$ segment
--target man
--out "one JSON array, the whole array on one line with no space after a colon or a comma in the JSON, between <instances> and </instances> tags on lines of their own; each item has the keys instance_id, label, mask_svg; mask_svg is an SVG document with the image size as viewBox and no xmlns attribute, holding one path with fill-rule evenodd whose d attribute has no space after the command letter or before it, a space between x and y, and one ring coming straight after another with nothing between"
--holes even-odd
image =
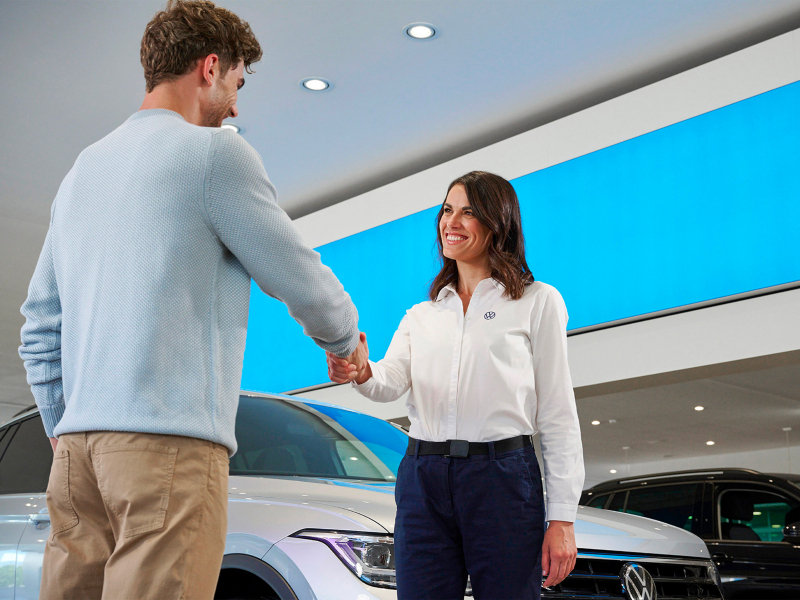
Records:
<instances>
[{"instance_id":1,"label":"man","mask_svg":"<svg viewBox=\"0 0 800 600\"><path fill-rule=\"evenodd\" d=\"M147 24L141 47L147 92L141 109L115 131L83 151L60 187L52 207L50 227L22 312L26 317L20 352L55 455L46 497L53 527L45 550L41 599L81 600L212 599L225 545L228 459L236 450L234 428L245 343L251 276L264 292L284 302L292 315L320 347L363 366L365 358L357 327L357 312L338 280L301 238L279 205L258 154L237 133L219 128L224 118L238 116L237 93L251 64L261 59L261 49L247 22L205 0L171 2Z\"/></svg>"}]
</instances>

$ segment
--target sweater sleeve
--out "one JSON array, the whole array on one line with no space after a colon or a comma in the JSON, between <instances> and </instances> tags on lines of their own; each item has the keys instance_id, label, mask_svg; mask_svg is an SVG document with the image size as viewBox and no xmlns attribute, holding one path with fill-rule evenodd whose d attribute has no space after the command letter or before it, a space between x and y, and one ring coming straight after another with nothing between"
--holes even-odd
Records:
<instances>
[{"instance_id":1,"label":"sweater sleeve","mask_svg":"<svg viewBox=\"0 0 800 600\"><path fill-rule=\"evenodd\" d=\"M238 259L262 291L284 303L290 314L303 328L305 334L313 339L318 346L340 357L345 357L354 351L358 343L358 315L354 304L333 272L321 262L320 255L307 245L277 201L276 190L268 178L259 154L237 134L223 130L214 134L209 151L204 194L206 212L212 228L221 241Z\"/></svg>"},{"instance_id":2,"label":"sweater sleeve","mask_svg":"<svg viewBox=\"0 0 800 600\"><path fill-rule=\"evenodd\" d=\"M21 345L18 350L27 371L27 379L40 412L47 436L53 438L53 430L61 419L65 410L65 403L62 380L61 351L61 332L62 312L53 263L52 248L52 216L51 225L29 286L28 296L20 311L26 319L21 331Z\"/></svg>"},{"instance_id":3,"label":"sweater sleeve","mask_svg":"<svg viewBox=\"0 0 800 600\"><path fill-rule=\"evenodd\" d=\"M411 355L408 314L402 320L392 340L384 358L377 363L370 361L373 376L363 384L359 385L354 382L350 385L362 395L377 402L391 402L401 397L411 387Z\"/></svg>"},{"instance_id":4,"label":"sweater sleeve","mask_svg":"<svg viewBox=\"0 0 800 600\"><path fill-rule=\"evenodd\" d=\"M567 357L567 344L566 329L568 317L566 307L560 294L550 286L535 304L531 334L537 407L534 421L539 432L542 450L547 494L547 519L574 522L584 480L584 465L580 429Z\"/></svg>"}]
</instances>

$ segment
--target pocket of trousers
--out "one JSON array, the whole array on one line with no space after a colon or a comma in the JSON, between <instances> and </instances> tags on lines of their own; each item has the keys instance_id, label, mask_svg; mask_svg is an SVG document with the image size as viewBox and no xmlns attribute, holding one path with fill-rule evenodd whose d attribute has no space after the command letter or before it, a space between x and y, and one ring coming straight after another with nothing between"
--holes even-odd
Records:
<instances>
[{"instance_id":1,"label":"pocket of trousers","mask_svg":"<svg viewBox=\"0 0 800 600\"><path fill-rule=\"evenodd\" d=\"M164 526L168 507L178 449L154 444L119 444L100 447L94 454L93 458L99 487L106 504L119 520L124 537L128 538L160 529Z\"/></svg>"},{"instance_id":2,"label":"pocket of trousers","mask_svg":"<svg viewBox=\"0 0 800 600\"><path fill-rule=\"evenodd\" d=\"M69 450L56 451L51 469L47 490L47 502L51 523L51 535L54 536L75 526L80 522L71 502L69 478L70 464Z\"/></svg>"},{"instance_id":3,"label":"pocket of trousers","mask_svg":"<svg viewBox=\"0 0 800 600\"><path fill-rule=\"evenodd\" d=\"M533 499L537 491L537 486L534 480L531 472L524 455L521 453L517 453L515 457L518 463L518 467L527 493L525 498L529 501Z\"/></svg>"}]
</instances>

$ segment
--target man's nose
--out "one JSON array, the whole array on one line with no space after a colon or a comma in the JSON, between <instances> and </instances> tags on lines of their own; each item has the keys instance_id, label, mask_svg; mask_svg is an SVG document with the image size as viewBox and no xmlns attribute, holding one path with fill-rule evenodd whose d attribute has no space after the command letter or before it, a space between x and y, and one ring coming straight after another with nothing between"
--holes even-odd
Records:
<instances>
[{"instance_id":1,"label":"man's nose","mask_svg":"<svg viewBox=\"0 0 800 600\"><path fill-rule=\"evenodd\" d=\"M239 115L238 109L236 104L234 104L231 108L229 112L229 117L234 118L235 118Z\"/></svg>"}]
</instances>

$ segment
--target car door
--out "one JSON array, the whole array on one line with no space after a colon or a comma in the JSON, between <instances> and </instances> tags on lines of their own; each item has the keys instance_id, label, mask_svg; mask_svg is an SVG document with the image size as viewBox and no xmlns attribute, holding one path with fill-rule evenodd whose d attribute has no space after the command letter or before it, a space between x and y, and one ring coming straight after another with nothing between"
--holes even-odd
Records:
<instances>
[{"instance_id":1,"label":"car door","mask_svg":"<svg viewBox=\"0 0 800 600\"><path fill-rule=\"evenodd\" d=\"M0 463L0 511L4 525L8 525L8 534L2 533L4 568L13 574L3 578L3 584L0 598L33 599L38 598L43 552L49 529L49 522L46 512L46 489L53 458L52 449L44 431L41 419L37 414L18 422L9 434L13 434L5 448ZM22 542L24 549L19 551Z\"/></svg>"},{"instance_id":2,"label":"car door","mask_svg":"<svg viewBox=\"0 0 800 600\"><path fill-rule=\"evenodd\" d=\"M713 540L707 540L708 547L719 569L727 599L800 599L800 548L783 541L783 529L787 514L800 506L800 501L779 488L753 483L738 482L716 484L714 504L716 525Z\"/></svg>"}]
</instances>

